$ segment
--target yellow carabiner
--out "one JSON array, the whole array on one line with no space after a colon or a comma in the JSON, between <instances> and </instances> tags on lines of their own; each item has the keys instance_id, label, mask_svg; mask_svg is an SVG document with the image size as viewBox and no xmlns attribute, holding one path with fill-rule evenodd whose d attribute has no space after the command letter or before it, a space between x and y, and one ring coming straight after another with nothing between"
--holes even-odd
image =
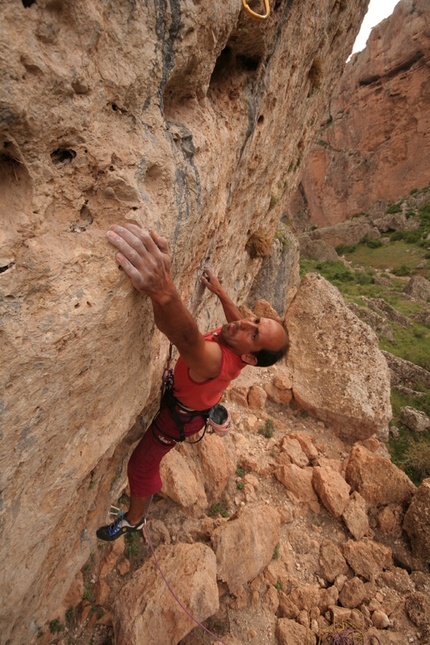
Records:
<instances>
[{"instance_id":1,"label":"yellow carabiner","mask_svg":"<svg viewBox=\"0 0 430 645\"><path fill-rule=\"evenodd\" d=\"M262 21L267 20L270 14L270 11L269 0L263 0L264 4L265 12L266 13L262 15L255 12L249 7L247 0L242 0L242 4L245 11L249 16L257 20Z\"/></svg>"}]
</instances>

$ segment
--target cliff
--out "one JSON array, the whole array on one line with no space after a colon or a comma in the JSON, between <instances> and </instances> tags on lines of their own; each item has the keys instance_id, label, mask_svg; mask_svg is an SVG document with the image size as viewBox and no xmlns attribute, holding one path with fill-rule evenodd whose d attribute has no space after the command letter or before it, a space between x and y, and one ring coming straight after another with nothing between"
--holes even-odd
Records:
<instances>
[{"instance_id":1,"label":"cliff","mask_svg":"<svg viewBox=\"0 0 430 645\"><path fill-rule=\"evenodd\" d=\"M168 344L155 329L150 304L138 295L118 269L104 233L112 223L127 219L158 229L169 239L175 283L204 331L221 319L212 297L203 295L198 281L201 264L210 262L234 297L243 303L263 262L245 251L248 240L259 228L270 242L296 182L298 168L314 137L333 88L340 75L367 6L367 0L351 3L277 0L266 24L247 18L237 0L215 3L184 1L144 3L41 0L32 1L7 0L1 4L0 165L0 205L4 227L1 237L2 374L1 555L3 574L0 640L9 645L28 642L60 604L78 571L96 546L95 528L105 522L107 509L124 484L124 466L136 433L130 432L138 415L147 423L156 409L160 376ZM284 302L284 310L298 283L296 271Z\"/></svg>"},{"instance_id":2,"label":"cliff","mask_svg":"<svg viewBox=\"0 0 430 645\"><path fill-rule=\"evenodd\" d=\"M329 111L325 116L304 167L300 185L288 209L299 230L312 223L320 227L334 225L370 208L374 204L381 201L395 202L409 193L413 189L421 189L428 183L430 164L430 79L429 75L430 41L429 0L400 0L392 15L372 30L365 49L351 58L331 98Z\"/></svg>"}]
</instances>

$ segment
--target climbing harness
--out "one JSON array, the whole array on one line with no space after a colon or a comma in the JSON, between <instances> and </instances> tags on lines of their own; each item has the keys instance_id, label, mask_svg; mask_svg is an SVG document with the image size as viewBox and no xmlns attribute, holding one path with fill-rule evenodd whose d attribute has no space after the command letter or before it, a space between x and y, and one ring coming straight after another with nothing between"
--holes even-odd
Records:
<instances>
[{"instance_id":1,"label":"climbing harness","mask_svg":"<svg viewBox=\"0 0 430 645\"><path fill-rule=\"evenodd\" d=\"M153 557L156 565L169 591L173 597L185 613L199 626L210 635L210 636L223 645L228 645L228 644L206 628L206 627L193 616L184 605L173 590L163 572L156 556L154 548L151 541L148 529L148 526L145 521L145 524L142 529L144 533L151 551ZM151 505L152 499L151 495L147 508L145 518L149 511Z\"/></svg>"},{"instance_id":2,"label":"climbing harness","mask_svg":"<svg viewBox=\"0 0 430 645\"><path fill-rule=\"evenodd\" d=\"M247 0L242 0L243 8L248 15L253 18L259 21L264 21L268 19L270 12L269 0L263 0L265 10L265 14L259 14L253 11L249 6Z\"/></svg>"},{"instance_id":3,"label":"climbing harness","mask_svg":"<svg viewBox=\"0 0 430 645\"><path fill-rule=\"evenodd\" d=\"M203 410L194 410L187 407L180 402L174 395L174 377L173 370L170 366L172 356L173 346L170 342L168 357L166 363L166 367L163 374L161 386L161 397L160 410L167 407L173 418L179 431L179 440L167 433L157 425L157 417L154 419L152 431L154 438L163 445L167 445L178 442L182 442L186 440L184 429L184 424L199 416L203 418L205 423L202 435L196 441L187 441L187 443L194 444L202 440L206 432L214 433L220 436L224 436L229 432L231 423L231 416L227 409L221 404L216 404L211 408Z\"/></svg>"}]
</instances>

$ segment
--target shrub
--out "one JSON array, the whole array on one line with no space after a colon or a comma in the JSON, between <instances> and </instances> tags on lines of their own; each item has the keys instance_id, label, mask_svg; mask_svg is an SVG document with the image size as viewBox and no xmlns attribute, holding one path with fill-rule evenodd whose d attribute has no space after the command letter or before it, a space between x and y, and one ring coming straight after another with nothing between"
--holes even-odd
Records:
<instances>
[{"instance_id":1,"label":"shrub","mask_svg":"<svg viewBox=\"0 0 430 645\"><path fill-rule=\"evenodd\" d=\"M390 237L391 241L398 241L403 240L405 235L405 231L399 230L398 231L394 231L394 232L390 234Z\"/></svg>"},{"instance_id":2,"label":"shrub","mask_svg":"<svg viewBox=\"0 0 430 645\"><path fill-rule=\"evenodd\" d=\"M401 212L401 206L400 202L399 202L389 205L386 211L387 214L394 214L400 212Z\"/></svg>"},{"instance_id":3,"label":"shrub","mask_svg":"<svg viewBox=\"0 0 430 645\"><path fill-rule=\"evenodd\" d=\"M379 248L383 246L382 242L378 239L371 239L367 240L367 246L374 249Z\"/></svg>"},{"instance_id":4,"label":"shrub","mask_svg":"<svg viewBox=\"0 0 430 645\"><path fill-rule=\"evenodd\" d=\"M397 276L399 277L406 276L410 275L411 270L407 265L403 264L399 267L397 267L393 269L392 273Z\"/></svg>"},{"instance_id":5,"label":"shrub","mask_svg":"<svg viewBox=\"0 0 430 645\"><path fill-rule=\"evenodd\" d=\"M353 253L357 248L357 244L349 245L344 245L342 244L336 247L336 251L339 255L343 255L345 253Z\"/></svg>"},{"instance_id":6,"label":"shrub","mask_svg":"<svg viewBox=\"0 0 430 645\"><path fill-rule=\"evenodd\" d=\"M48 624L49 630L51 634L55 634L60 632L64 630L64 625L62 625L60 621L57 617L56 619L49 621Z\"/></svg>"},{"instance_id":7,"label":"shrub","mask_svg":"<svg viewBox=\"0 0 430 645\"><path fill-rule=\"evenodd\" d=\"M413 231L406 231L403 238L406 243L416 243L420 241L422 236L422 232L420 229L416 229Z\"/></svg>"},{"instance_id":8,"label":"shrub","mask_svg":"<svg viewBox=\"0 0 430 645\"><path fill-rule=\"evenodd\" d=\"M414 442L406 449L402 463L402 466L406 469L411 469L416 472L419 478L423 479L430 476L430 443L429 443L423 439L419 439L418 441Z\"/></svg>"},{"instance_id":9,"label":"shrub","mask_svg":"<svg viewBox=\"0 0 430 645\"><path fill-rule=\"evenodd\" d=\"M258 433L263 435L267 438L273 438L274 428L272 419L268 418L269 419L266 419L264 427L260 427L258 431Z\"/></svg>"}]
</instances>

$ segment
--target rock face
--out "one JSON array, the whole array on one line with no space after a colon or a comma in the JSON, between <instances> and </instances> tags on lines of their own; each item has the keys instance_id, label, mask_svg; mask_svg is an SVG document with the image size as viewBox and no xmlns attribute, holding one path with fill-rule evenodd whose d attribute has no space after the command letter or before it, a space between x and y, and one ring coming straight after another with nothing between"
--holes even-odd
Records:
<instances>
[{"instance_id":1,"label":"rock face","mask_svg":"<svg viewBox=\"0 0 430 645\"><path fill-rule=\"evenodd\" d=\"M298 169L351 48L368 0L349 4L344 10L332 1L277 2L267 23L255 22L243 13L240 2L107 3L82 0L71 3L6 1L1 3L0 124L0 209L5 227L1 237L2 354L4 367L2 498L2 560L4 568L4 638L16 643L27 642L47 620L95 546L95 528L105 522L107 508L122 487L127 454L133 441L125 437L141 412L146 423L152 416L167 344L154 329L150 303L136 294L115 265L114 253L104 238L110 224L129 218L163 233L171 246L173 275L180 292L204 330L222 320L213 296L202 296L197 269L209 260L239 304L245 300L263 260L249 258L246 242L260 227L270 242L296 182ZM323 73L315 85L315 61L323 61Z\"/></svg>"},{"instance_id":2,"label":"rock face","mask_svg":"<svg viewBox=\"0 0 430 645\"><path fill-rule=\"evenodd\" d=\"M405 516L404 523L404 527L410 538L414 553L425 562L430 563L430 536L429 532L430 518L430 477L422 482L415 494Z\"/></svg>"},{"instance_id":3,"label":"rock face","mask_svg":"<svg viewBox=\"0 0 430 645\"><path fill-rule=\"evenodd\" d=\"M362 497L371 505L386 505L391 503L404 504L409 503L415 490L415 486L408 476L389 460L368 450L364 446L356 445L352 450L349 457L346 470L346 479L353 489L359 492Z\"/></svg>"},{"instance_id":4,"label":"rock face","mask_svg":"<svg viewBox=\"0 0 430 645\"><path fill-rule=\"evenodd\" d=\"M308 274L303 279L296 297L287 312L286 321L291 343L288 359L288 363L293 373L293 396L299 406L320 418L331 422L342 436L353 439L365 439L386 426L391 416L389 371L385 360L378 348L378 340L373 331L349 310L337 289L317 274Z\"/></svg>"},{"instance_id":5,"label":"rock face","mask_svg":"<svg viewBox=\"0 0 430 645\"><path fill-rule=\"evenodd\" d=\"M212 535L212 540L217 560L217 569L218 577L227 583L229 588L232 593L239 590L240 586L256 577L271 560L275 546L279 542L280 530L280 517L274 509L260 504L245 510L240 517L217 528Z\"/></svg>"},{"instance_id":6,"label":"rock face","mask_svg":"<svg viewBox=\"0 0 430 645\"><path fill-rule=\"evenodd\" d=\"M131 580L122 588L115 604L115 643L119 645L135 645L146 642L156 645L179 642L195 625L194 621L187 615L176 601L161 576L152 559L134 574ZM207 546L200 544L189 545L181 544L174 546L162 546L157 549L157 560L172 589L180 592L182 602L187 609L197 620L202 621L217 611L219 601L216 580L216 563L213 551Z\"/></svg>"},{"instance_id":7,"label":"rock face","mask_svg":"<svg viewBox=\"0 0 430 645\"><path fill-rule=\"evenodd\" d=\"M428 0L400 0L392 15L373 29L364 50L351 58L334 93L323 127L306 162L300 186L290 206L291 214L296 221L310 221L319 226L331 226L369 209L371 205L381 200L396 201L415 188L421 188L428 184L430 151L430 76L428 63L430 56L430 27L428 21Z\"/></svg>"}]
</instances>

